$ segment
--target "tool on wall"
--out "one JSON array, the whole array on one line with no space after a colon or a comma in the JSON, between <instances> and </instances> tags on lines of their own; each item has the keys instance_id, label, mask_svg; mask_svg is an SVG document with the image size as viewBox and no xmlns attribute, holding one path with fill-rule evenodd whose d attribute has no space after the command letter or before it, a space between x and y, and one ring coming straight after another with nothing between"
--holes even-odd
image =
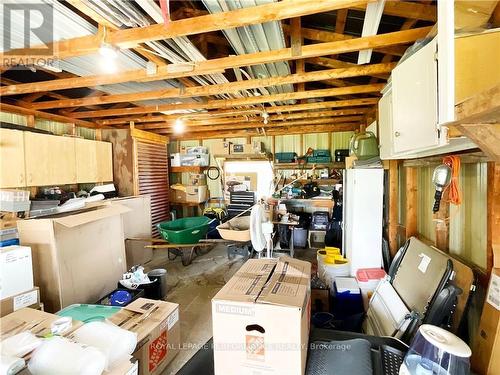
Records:
<instances>
[{"instance_id":1,"label":"tool on wall","mask_svg":"<svg viewBox=\"0 0 500 375\"><path fill-rule=\"evenodd\" d=\"M432 180L436 188L434 198L433 212L435 213L439 211L442 194L445 188L450 184L451 180L452 171L450 167L445 164L441 164L434 169Z\"/></svg>"}]
</instances>

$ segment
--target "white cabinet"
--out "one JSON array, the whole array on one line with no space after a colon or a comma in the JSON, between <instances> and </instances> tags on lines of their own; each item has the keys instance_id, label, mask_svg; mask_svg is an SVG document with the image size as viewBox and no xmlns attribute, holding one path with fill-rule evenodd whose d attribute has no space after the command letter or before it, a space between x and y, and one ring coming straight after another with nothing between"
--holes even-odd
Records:
<instances>
[{"instance_id":1,"label":"white cabinet","mask_svg":"<svg viewBox=\"0 0 500 375\"><path fill-rule=\"evenodd\" d=\"M437 43L434 39L394 69L392 73L392 103L393 145L395 153L402 153L429 148L438 145L439 141L437 110L438 106L437 89L437 70L436 51Z\"/></svg>"},{"instance_id":2,"label":"white cabinet","mask_svg":"<svg viewBox=\"0 0 500 375\"><path fill-rule=\"evenodd\" d=\"M361 268L380 268L382 264L382 234L384 175L384 169L346 169L344 177L344 211L343 250L350 263L350 271L352 276L356 276L356 271Z\"/></svg>"},{"instance_id":3,"label":"white cabinet","mask_svg":"<svg viewBox=\"0 0 500 375\"><path fill-rule=\"evenodd\" d=\"M389 159L393 156L394 152L393 147L393 130L392 107L392 90L390 82L384 91L383 95L378 104L379 112L378 126L379 128L379 138L380 158L386 160L384 159Z\"/></svg>"}]
</instances>

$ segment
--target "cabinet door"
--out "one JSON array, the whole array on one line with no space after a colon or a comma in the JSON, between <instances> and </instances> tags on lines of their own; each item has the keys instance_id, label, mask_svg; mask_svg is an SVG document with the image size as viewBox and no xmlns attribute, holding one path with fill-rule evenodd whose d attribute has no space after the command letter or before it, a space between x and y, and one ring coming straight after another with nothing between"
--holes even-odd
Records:
<instances>
[{"instance_id":1,"label":"cabinet door","mask_svg":"<svg viewBox=\"0 0 500 375\"><path fill-rule=\"evenodd\" d=\"M108 142L95 141L96 149L96 154L97 176L97 182L109 182L113 181L113 168L112 143Z\"/></svg>"},{"instance_id":2,"label":"cabinet door","mask_svg":"<svg viewBox=\"0 0 500 375\"><path fill-rule=\"evenodd\" d=\"M397 66L392 72L392 92L393 120L394 152L398 153L421 150L438 145L438 135L437 122L438 124L437 79L436 44L435 39Z\"/></svg>"},{"instance_id":3,"label":"cabinet door","mask_svg":"<svg viewBox=\"0 0 500 375\"><path fill-rule=\"evenodd\" d=\"M97 161L96 142L91 140L83 139L75 139L76 168L77 182L80 183L90 183L99 181L98 176L97 165Z\"/></svg>"},{"instance_id":4,"label":"cabinet door","mask_svg":"<svg viewBox=\"0 0 500 375\"><path fill-rule=\"evenodd\" d=\"M59 184L69 184L76 183L75 138L56 136L27 132L25 132L25 150L26 164L27 186L43 186Z\"/></svg>"},{"instance_id":5,"label":"cabinet door","mask_svg":"<svg viewBox=\"0 0 500 375\"><path fill-rule=\"evenodd\" d=\"M24 144L24 139L22 131L4 129L0 129L0 188L7 188L26 186L25 169Z\"/></svg>"},{"instance_id":6,"label":"cabinet door","mask_svg":"<svg viewBox=\"0 0 500 375\"><path fill-rule=\"evenodd\" d=\"M392 103L392 91L390 90L383 95L378 104L379 112L379 136L380 158L383 159L390 159L393 155L393 139L392 110L393 112Z\"/></svg>"}]
</instances>

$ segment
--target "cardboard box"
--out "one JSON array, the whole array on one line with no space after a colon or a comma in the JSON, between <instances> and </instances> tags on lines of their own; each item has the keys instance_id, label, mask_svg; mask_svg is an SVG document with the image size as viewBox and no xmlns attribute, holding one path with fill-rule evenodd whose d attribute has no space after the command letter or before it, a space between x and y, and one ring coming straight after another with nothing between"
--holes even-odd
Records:
<instances>
[{"instance_id":1,"label":"cardboard box","mask_svg":"<svg viewBox=\"0 0 500 375\"><path fill-rule=\"evenodd\" d=\"M21 243L30 246L32 250L35 284L40 287L41 299L47 311L56 312L69 305L76 303L93 303L103 296L116 288L116 283L126 270L126 263L122 215L131 209L118 204L110 205L105 204L100 206L72 213L61 214L39 219L21 220L17 223Z\"/></svg>"},{"instance_id":2,"label":"cardboard box","mask_svg":"<svg viewBox=\"0 0 500 375\"><path fill-rule=\"evenodd\" d=\"M330 312L330 289L311 289L311 310L313 314L319 312Z\"/></svg>"},{"instance_id":3,"label":"cardboard box","mask_svg":"<svg viewBox=\"0 0 500 375\"><path fill-rule=\"evenodd\" d=\"M471 363L473 371L479 374L490 375L498 375L500 370L500 356L497 354L500 353L500 269L492 269L490 282L487 293L487 297L483 309L478 331L478 335L474 343Z\"/></svg>"},{"instance_id":4,"label":"cardboard box","mask_svg":"<svg viewBox=\"0 0 500 375\"><path fill-rule=\"evenodd\" d=\"M256 140L252 141L252 152L255 153L265 153L265 148L264 143L260 141L254 141Z\"/></svg>"},{"instance_id":5,"label":"cardboard box","mask_svg":"<svg viewBox=\"0 0 500 375\"><path fill-rule=\"evenodd\" d=\"M32 333L43 336L51 332L51 323L61 318L60 316L39 310L28 308L24 308L13 312L1 318L0 319L0 337L6 334L16 334L26 329L29 326ZM71 329L67 332L65 332L63 336L68 336L75 330L81 326L83 322L73 320Z\"/></svg>"},{"instance_id":6,"label":"cardboard box","mask_svg":"<svg viewBox=\"0 0 500 375\"><path fill-rule=\"evenodd\" d=\"M173 167L180 167L181 165L181 153L174 153L172 154L171 154L169 158L170 158L170 166Z\"/></svg>"},{"instance_id":7,"label":"cardboard box","mask_svg":"<svg viewBox=\"0 0 500 375\"><path fill-rule=\"evenodd\" d=\"M230 153L233 154L249 154L253 153L252 144L231 144L230 147Z\"/></svg>"},{"instance_id":8,"label":"cardboard box","mask_svg":"<svg viewBox=\"0 0 500 375\"><path fill-rule=\"evenodd\" d=\"M500 80L500 55L497 48L500 44L500 31L497 29L477 34L461 36L455 39L455 103L458 104L469 98L495 86Z\"/></svg>"},{"instance_id":9,"label":"cardboard box","mask_svg":"<svg viewBox=\"0 0 500 375\"><path fill-rule=\"evenodd\" d=\"M195 186L206 186L207 184L207 175L203 173L189 173L188 181L188 185Z\"/></svg>"},{"instance_id":10,"label":"cardboard box","mask_svg":"<svg viewBox=\"0 0 500 375\"><path fill-rule=\"evenodd\" d=\"M32 252L29 247L14 245L0 248L0 299L4 299L32 289L34 287L33 278Z\"/></svg>"},{"instance_id":11,"label":"cardboard box","mask_svg":"<svg viewBox=\"0 0 500 375\"><path fill-rule=\"evenodd\" d=\"M212 313L215 375L235 374L250 375L259 373L272 374L303 375L305 370L309 332L310 310L310 277L311 263L287 257L276 259L249 259L216 295L212 300Z\"/></svg>"},{"instance_id":12,"label":"cardboard box","mask_svg":"<svg viewBox=\"0 0 500 375\"><path fill-rule=\"evenodd\" d=\"M152 238L151 196L134 196L132 197L118 198L110 201L111 204L118 204L129 208L131 210L122 215L125 242L126 260L128 269L137 264L144 264L152 260L153 254L152 249L143 247L151 243L148 241L127 240L130 238Z\"/></svg>"},{"instance_id":13,"label":"cardboard box","mask_svg":"<svg viewBox=\"0 0 500 375\"><path fill-rule=\"evenodd\" d=\"M350 169L353 168L353 164L356 159L357 161L357 156L354 155L352 156L345 157L345 167L346 169Z\"/></svg>"},{"instance_id":14,"label":"cardboard box","mask_svg":"<svg viewBox=\"0 0 500 375\"><path fill-rule=\"evenodd\" d=\"M35 286L35 288L7 298L0 300L0 317L5 316L15 311L19 310L23 308L28 307L36 309L40 305L39 288Z\"/></svg>"},{"instance_id":15,"label":"cardboard box","mask_svg":"<svg viewBox=\"0 0 500 375\"><path fill-rule=\"evenodd\" d=\"M199 203L204 202L208 200L208 195L209 193L208 188L205 184L205 186L186 186L186 201L189 202Z\"/></svg>"},{"instance_id":16,"label":"cardboard box","mask_svg":"<svg viewBox=\"0 0 500 375\"><path fill-rule=\"evenodd\" d=\"M217 155L226 155L230 154L230 148L231 142L230 142L219 140L213 142L210 148L212 154Z\"/></svg>"},{"instance_id":17,"label":"cardboard box","mask_svg":"<svg viewBox=\"0 0 500 375\"><path fill-rule=\"evenodd\" d=\"M103 372L103 375L138 375L139 373L139 364L137 359L133 357L130 357L130 358L124 361L118 365L113 368L112 370Z\"/></svg>"},{"instance_id":18,"label":"cardboard box","mask_svg":"<svg viewBox=\"0 0 500 375\"><path fill-rule=\"evenodd\" d=\"M170 202L179 203L185 203L186 201L186 192L184 187L184 190L179 189L175 189L171 187L170 190Z\"/></svg>"},{"instance_id":19,"label":"cardboard box","mask_svg":"<svg viewBox=\"0 0 500 375\"><path fill-rule=\"evenodd\" d=\"M144 375L153 375L160 374L178 353L180 348L180 336L179 305L172 303L162 301L140 298L123 308L116 314L109 318L110 321L124 329L128 329L138 334L138 344L133 354L134 358L139 359L139 374Z\"/></svg>"}]
</instances>

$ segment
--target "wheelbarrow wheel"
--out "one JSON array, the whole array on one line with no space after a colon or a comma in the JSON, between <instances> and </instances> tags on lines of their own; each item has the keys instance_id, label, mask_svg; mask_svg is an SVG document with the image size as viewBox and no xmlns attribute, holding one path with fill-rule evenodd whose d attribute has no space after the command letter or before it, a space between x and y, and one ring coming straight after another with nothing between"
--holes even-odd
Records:
<instances>
[{"instance_id":1,"label":"wheelbarrow wheel","mask_svg":"<svg viewBox=\"0 0 500 375\"><path fill-rule=\"evenodd\" d=\"M182 249L181 252L181 259L183 266L187 266L191 264L192 263L193 255L194 252L196 247L193 247L191 248Z\"/></svg>"}]
</instances>

